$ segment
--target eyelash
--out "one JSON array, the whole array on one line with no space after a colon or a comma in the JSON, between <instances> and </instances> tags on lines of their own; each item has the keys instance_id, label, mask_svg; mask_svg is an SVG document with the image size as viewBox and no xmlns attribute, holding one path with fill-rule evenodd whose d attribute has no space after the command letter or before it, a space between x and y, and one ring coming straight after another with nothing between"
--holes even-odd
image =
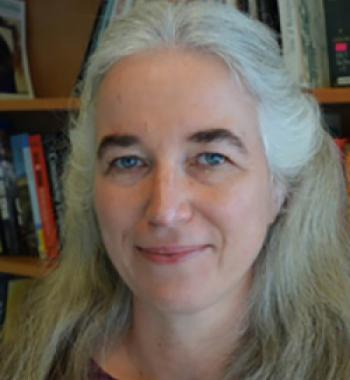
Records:
<instances>
[{"instance_id":1,"label":"eyelash","mask_svg":"<svg viewBox=\"0 0 350 380\"><path fill-rule=\"evenodd\" d=\"M133 155L125 156L116 158L111 161L108 166L108 171L115 169L120 172L128 172L142 168L147 167L148 163L138 157ZM206 152L198 154L195 158L195 163L190 166L198 165L207 169L209 169L221 166L230 161L225 155L219 153L213 152ZM216 163L213 165L204 163L198 161L202 158L208 158L215 159ZM137 165L126 167L120 167L124 160L124 164L128 162L132 161L140 163ZM220 162L217 162L218 158Z\"/></svg>"}]
</instances>

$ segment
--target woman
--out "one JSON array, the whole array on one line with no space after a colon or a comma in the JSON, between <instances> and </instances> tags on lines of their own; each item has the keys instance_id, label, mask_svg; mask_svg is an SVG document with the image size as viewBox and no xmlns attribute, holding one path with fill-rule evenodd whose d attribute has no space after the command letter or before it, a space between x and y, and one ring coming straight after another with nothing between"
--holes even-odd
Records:
<instances>
[{"instance_id":1,"label":"woman","mask_svg":"<svg viewBox=\"0 0 350 380\"><path fill-rule=\"evenodd\" d=\"M322 128L319 110L314 101L291 82L284 68L277 44L266 28L227 6L198 2L176 5L160 1L138 7L130 16L113 24L91 61L85 78L80 116L71 132L72 149L65 180L66 216L62 258L59 268L33 292L17 339L2 366L1 379L134 379L346 380L350 376L349 239L346 218L346 194L338 153L331 139Z\"/></svg>"}]
</instances>

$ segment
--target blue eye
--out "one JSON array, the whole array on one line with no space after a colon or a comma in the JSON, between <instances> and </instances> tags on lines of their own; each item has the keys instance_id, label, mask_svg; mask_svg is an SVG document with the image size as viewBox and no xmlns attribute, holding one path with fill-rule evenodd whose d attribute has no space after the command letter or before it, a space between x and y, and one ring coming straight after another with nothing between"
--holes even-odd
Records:
<instances>
[{"instance_id":1,"label":"blue eye","mask_svg":"<svg viewBox=\"0 0 350 380\"><path fill-rule=\"evenodd\" d=\"M114 160L113 160L111 164L119 169L124 170L128 170L139 167L143 165L143 163L138 157L134 156L125 156L123 157L118 158Z\"/></svg>"},{"instance_id":2,"label":"blue eye","mask_svg":"<svg viewBox=\"0 0 350 380\"><path fill-rule=\"evenodd\" d=\"M226 159L224 155L217 153L203 153L198 156L198 161L201 165L208 166L218 166L224 164L226 161Z\"/></svg>"}]
</instances>

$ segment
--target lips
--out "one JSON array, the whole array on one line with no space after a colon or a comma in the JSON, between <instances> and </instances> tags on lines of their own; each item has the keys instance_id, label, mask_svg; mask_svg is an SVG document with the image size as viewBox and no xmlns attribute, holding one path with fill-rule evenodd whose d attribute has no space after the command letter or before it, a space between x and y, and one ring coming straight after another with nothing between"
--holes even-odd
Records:
<instances>
[{"instance_id":1,"label":"lips","mask_svg":"<svg viewBox=\"0 0 350 380\"><path fill-rule=\"evenodd\" d=\"M209 245L168 245L166 246L140 247L137 247L138 251L142 254L143 257L153 262L161 264L172 264L177 263L186 259L194 255L196 255L204 251Z\"/></svg>"},{"instance_id":2,"label":"lips","mask_svg":"<svg viewBox=\"0 0 350 380\"><path fill-rule=\"evenodd\" d=\"M175 246L144 247L136 247L140 250L147 253L160 254L173 254L184 253L188 252L205 248L208 245L197 245L183 246L173 245Z\"/></svg>"}]
</instances>

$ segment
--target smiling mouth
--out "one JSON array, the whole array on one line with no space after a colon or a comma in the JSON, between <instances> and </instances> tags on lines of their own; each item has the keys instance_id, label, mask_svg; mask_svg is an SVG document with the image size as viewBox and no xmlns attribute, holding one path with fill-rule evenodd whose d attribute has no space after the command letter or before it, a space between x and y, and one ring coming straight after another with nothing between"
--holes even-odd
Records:
<instances>
[{"instance_id":1,"label":"smiling mouth","mask_svg":"<svg viewBox=\"0 0 350 380\"><path fill-rule=\"evenodd\" d=\"M188 258L201 253L209 247L208 245L193 245L189 246L169 246L147 247L136 247L139 253L146 259L155 263L160 264L173 264L178 263Z\"/></svg>"}]
</instances>

